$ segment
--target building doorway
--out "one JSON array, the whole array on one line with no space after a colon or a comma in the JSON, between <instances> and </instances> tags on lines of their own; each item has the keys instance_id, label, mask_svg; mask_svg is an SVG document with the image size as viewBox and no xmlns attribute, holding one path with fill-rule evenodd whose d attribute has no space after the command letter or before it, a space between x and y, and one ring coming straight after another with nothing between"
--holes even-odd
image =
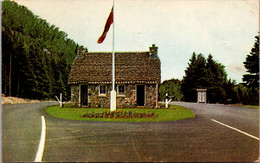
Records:
<instances>
[{"instance_id":1,"label":"building doorway","mask_svg":"<svg viewBox=\"0 0 260 163\"><path fill-rule=\"evenodd\" d=\"M88 104L88 86L86 85L81 85L81 106L87 106Z\"/></svg>"},{"instance_id":2,"label":"building doorway","mask_svg":"<svg viewBox=\"0 0 260 163\"><path fill-rule=\"evenodd\" d=\"M145 102L145 85L137 85L136 89L137 88L136 96L137 98L137 105L140 106L144 106Z\"/></svg>"}]
</instances>

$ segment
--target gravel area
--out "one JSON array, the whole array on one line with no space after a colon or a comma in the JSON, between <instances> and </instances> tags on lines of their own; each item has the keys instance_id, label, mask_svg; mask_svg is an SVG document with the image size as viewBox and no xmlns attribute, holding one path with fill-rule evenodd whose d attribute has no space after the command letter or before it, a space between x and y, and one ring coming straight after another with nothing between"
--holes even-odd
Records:
<instances>
[{"instance_id":1,"label":"gravel area","mask_svg":"<svg viewBox=\"0 0 260 163\"><path fill-rule=\"evenodd\" d=\"M29 103L34 103L43 102L39 100L34 100L21 98L13 97L3 97L2 95L2 104L14 104Z\"/></svg>"}]
</instances>

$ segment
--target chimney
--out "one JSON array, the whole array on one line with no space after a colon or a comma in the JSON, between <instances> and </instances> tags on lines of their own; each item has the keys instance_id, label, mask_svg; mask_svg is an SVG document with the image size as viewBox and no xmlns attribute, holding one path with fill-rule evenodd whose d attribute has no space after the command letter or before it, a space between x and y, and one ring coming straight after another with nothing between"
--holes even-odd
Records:
<instances>
[{"instance_id":1,"label":"chimney","mask_svg":"<svg viewBox=\"0 0 260 163\"><path fill-rule=\"evenodd\" d=\"M87 48L83 48L82 45L77 51L77 57L79 57L79 58L83 56L84 58L87 53L88 53L88 49Z\"/></svg>"},{"instance_id":2,"label":"chimney","mask_svg":"<svg viewBox=\"0 0 260 163\"><path fill-rule=\"evenodd\" d=\"M155 44L152 44L152 47L149 47L150 51L149 56L152 58L158 58L158 47L155 46Z\"/></svg>"}]
</instances>

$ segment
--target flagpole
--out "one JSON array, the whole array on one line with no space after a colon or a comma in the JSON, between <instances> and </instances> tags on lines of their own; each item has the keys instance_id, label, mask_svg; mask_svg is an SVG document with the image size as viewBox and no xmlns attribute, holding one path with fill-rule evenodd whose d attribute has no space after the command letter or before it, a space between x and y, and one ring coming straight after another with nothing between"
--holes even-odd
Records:
<instances>
[{"instance_id":1,"label":"flagpole","mask_svg":"<svg viewBox=\"0 0 260 163\"><path fill-rule=\"evenodd\" d=\"M114 14L115 16L114 11L115 11L114 0L113 1L113 30L112 45L112 88L111 92L110 107L110 111L116 111L116 98L115 83L115 55L114 48L115 28L115 23Z\"/></svg>"},{"instance_id":2,"label":"flagpole","mask_svg":"<svg viewBox=\"0 0 260 163\"><path fill-rule=\"evenodd\" d=\"M112 49L112 90L115 90L115 55L114 48L114 44L115 38L114 40L115 34L115 23L114 14L115 16L114 11L114 0L113 1L113 34Z\"/></svg>"}]
</instances>

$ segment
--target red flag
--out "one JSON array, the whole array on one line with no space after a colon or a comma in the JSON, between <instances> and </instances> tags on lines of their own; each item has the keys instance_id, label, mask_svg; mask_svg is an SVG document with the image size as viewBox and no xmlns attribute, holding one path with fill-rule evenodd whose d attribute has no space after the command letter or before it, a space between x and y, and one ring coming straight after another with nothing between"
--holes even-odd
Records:
<instances>
[{"instance_id":1,"label":"red flag","mask_svg":"<svg viewBox=\"0 0 260 163\"><path fill-rule=\"evenodd\" d=\"M97 42L98 44L99 42L99 44L103 42L105 38L107 33L109 30L110 26L113 22L113 6L110 13L110 14L106 22L104 30L102 34L99 38Z\"/></svg>"}]
</instances>

